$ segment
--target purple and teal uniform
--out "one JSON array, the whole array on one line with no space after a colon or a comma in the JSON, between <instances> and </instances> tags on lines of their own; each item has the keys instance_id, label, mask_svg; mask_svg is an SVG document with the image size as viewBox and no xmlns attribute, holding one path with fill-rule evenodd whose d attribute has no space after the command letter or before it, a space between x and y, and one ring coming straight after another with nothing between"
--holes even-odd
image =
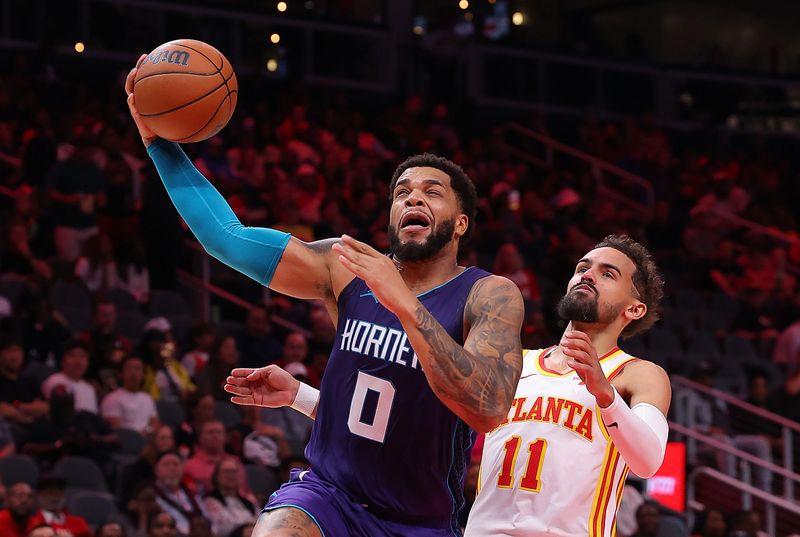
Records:
<instances>
[{"instance_id":1,"label":"purple and teal uniform","mask_svg":"<svg viewBox=\"0 0 800 537\"><path fill-rule=\"evenodd\" d=\"M339 312L337 335L323 379L317 415L306 455L311 464L311 471L297 473L270 498L265 510L289 506L301 509L313 518L325 537L434 536L461 535L456 515L463 504L463 481L474 438L474 432L438 399L430 387L397 317L380 304L363 281L356 277L341 293L338 300ZM474 283L490 274L472 266L449 281L419 296L422 303L456 342L463 345L463 319L465 303Z\"/></svg>"},{"instance_id":2,"label":"purple and teal uniform","mask_svg":"<svg viewBox=\"0 0 800 537\"><path fill-rule=\"evenodd\" d=\"M462 487L475 433L439 401L431 389L398 319L378 302L363 281L355 278L341 293L338 300L339 319L336 339L324 376L316 420L306 452L312 470L297 473L270 498L265 510L288 506L300 508L313 518L325 537L441 537L461 534L456 517L463 502ZM147 148L169 195L182 217L209 254L267 287L291 236L273 229L243 226L222 196L195 167L177 144L158 139ZM463 319L465 303L475 282L490 274L477 268L468 268L451 280L419 296L422 303L456 342L463 345Z\"/></svg>"}]
</instances>

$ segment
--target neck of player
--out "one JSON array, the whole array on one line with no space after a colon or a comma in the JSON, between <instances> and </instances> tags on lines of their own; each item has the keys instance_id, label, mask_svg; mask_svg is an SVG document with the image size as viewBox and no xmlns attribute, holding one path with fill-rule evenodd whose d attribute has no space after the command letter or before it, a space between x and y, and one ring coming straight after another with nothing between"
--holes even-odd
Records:
<instances>
[{"instance_id":1,"label":"neck of player","mask_svg":"<svg viewBox=\"0 0 800 537\"><path fill-rule=\"evenodd\" d=\"M591 340L599 359L618 346L618 340L619 334L613 330L611 325L596 323L582 323L570 321L565 330L565 332L577 330L586 333ZM562 353L560 345L550 354L549 359L551 363L550 367L556 370L566 370L570 369L566 362L569 359Z\"/></svg>"},{"instance_id":2,"label":"neck of player","mask_svg":"<svg viewBox=\"0 0 800 537\"><path fill-rule=\"evenodd\" d=\"M395 258L394 261L407 286L416 295L426 292L448 281L462 272L465 268L458 265L456 255L447 248L430 258L418 261L401 261Z\"/></svg>"}]
</instances>

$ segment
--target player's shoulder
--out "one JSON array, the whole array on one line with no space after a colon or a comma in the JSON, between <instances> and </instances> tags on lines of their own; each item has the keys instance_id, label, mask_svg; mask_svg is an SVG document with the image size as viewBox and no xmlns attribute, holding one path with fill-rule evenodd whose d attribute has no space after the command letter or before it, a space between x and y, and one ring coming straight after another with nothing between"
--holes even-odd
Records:
<instances>
[{"instance_id":1,"label":"player's shoulder","mask_svg":"<svg viewBox=\"0 0 800 537\"><path fill-rule=\"evenodd\" d=\"M523 302L521 292L516 284L508 278L494 274L487 273L487 275L477 280L473 285L470 294L470 301L499 301L508 303L518 301L521 305Z\"/></svg>"},{"instance_id":2,"label":"player's shoulder","mask_svg":"<svg viewBox=\"0 0 800 537\"><path fill-rule=\"evenodd\" d=\"M661 366L643 358L633 358L623 365L624 366L619 375L624 378L629 379L641 379L645 378L650 379L663 378L668 380L668 374Z\"/></svg>"}]
</instances>

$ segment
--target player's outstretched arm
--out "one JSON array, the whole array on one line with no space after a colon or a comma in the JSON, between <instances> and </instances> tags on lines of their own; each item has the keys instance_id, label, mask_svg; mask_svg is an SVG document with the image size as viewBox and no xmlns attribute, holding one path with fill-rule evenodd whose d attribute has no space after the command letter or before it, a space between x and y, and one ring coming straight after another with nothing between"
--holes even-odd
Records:
<instances>
[{"instance_id":1,"label":"player's outstretched arm","mask_svg":"<svg viewBox=\"0 0 800 537\"><path fill-rule=\"evenodd\" d=\"M274 408L289 406L315 419L317 406L319 399L319 391L299 381L283 369L273 364L260 368L235 368L226 379L224 390L232 395L231 402L241 405Z\"/></svg>"},{"instance_id":2,"label":"player's outstretched arm","mask_svg":"<svg viewBox=\"0 0 800 537\"><path fill-rule=\"evenodd\" d=\"M330 263L336 256L331 255L331 246L335 240L305 243L283 232L267 228L254 228L243 226L226 201L207 179L197 170L178 144L159 139L144 123L136 108L133 87L137 69L133 68L127 77L125 87L129 109L140 134L173 203L190 229L209 254L260 283L282 293L299 298L328 299L333 296ZM143 54L136 66L145 58Z\"/></svg>"},{"instance_id":3,"label":"player's outstretched arm","mask_svg":"<svg viewBox=\"0 0 800 537\"><path fill-rule=\"evenodd\" d=\"M423 305L418 300L414 312L413 328L404 323L410 341L419 358L431 386L440 399L476 431L485 432L493 430L506 418L514 397L522 366L522 353L520 335L524 314L524 303L518 287L508 279L497 276L489 276L475 283L465 305L465 320L468 324L469 331L463 347L457 344Z\"/></svg>"}]
</instances>

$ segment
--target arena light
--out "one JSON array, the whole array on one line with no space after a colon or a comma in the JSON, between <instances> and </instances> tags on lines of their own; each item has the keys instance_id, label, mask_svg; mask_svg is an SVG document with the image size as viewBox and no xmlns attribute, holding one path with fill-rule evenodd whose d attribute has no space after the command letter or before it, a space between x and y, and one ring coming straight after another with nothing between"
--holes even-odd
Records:
<instances>
[{"instance_id":1,"label":"arena light","mask_svg":"<svg viewBox=\"0 0 800 537\"><path fill-rule=\"evenodd\" d=\"M274 44L278 44L280 42L281 38L280 34L276 33L272 33L270 37L270 42Z\"/></svg>"},{"instance_id":2,"label":"arena light","mask_svg":"<svg viewBox=\"0 0 800 537\"><path fill-rule=\"evenodd\" d=\"M288 7L286 2L282 1L281 1L279 2L278 2L276 7L279 12L284 12L286 11Z\"/></svg>"},{"instance_id":3,"label":"arena light","mask_svg":"<svg viewBox=\"0 0 800 537\"><path fill-rule=\"evenodd\" d=\"M267 61L267 66L266 64L267 69L269 72L273 72L277 71L278 67L278 62L276 59L272 58Z\"/></svg>"},{"instance_id":4,"label":"arena light","mask_svg":"<svg viewBox=\"0 0 800 537\"><path fill-rule=\"evenodd\" d=\"M85 46L83 42L76 42L74 46L74 50L78 53L83 53L85 50Z\"/></svg>"},{"instance_id":5,"label":"arena light","mask_svg":"<svg viewBox=\"0 0 800 537\"><path fill-rule=\"evenodd\" d=\"M512 18L512 24L516 26L521 26L524 22L524 17L522 13L518 11L513 13Z\"/></svg>"},{"instance_id":6,"label":"arena light","mask_svg":"<svg viewBox=\"0 0 800 537\"><path fill-rule=\"evenodd\" d=\"M469 8L469 1L467 0L460 0L459 3L459 7L463 10L465 10Z\"/></svg>"}]
</instances>

